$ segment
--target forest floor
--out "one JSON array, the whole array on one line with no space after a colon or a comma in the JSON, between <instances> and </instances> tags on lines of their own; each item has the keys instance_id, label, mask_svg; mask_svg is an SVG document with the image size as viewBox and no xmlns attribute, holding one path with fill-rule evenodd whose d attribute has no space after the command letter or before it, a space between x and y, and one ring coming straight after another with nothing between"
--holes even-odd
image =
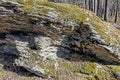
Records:
<instances>
[{"instance_id":1,"label":"forest floor","mask_svg":"<svg viewBox=\"0 0 120 80\"><path fill-rule=\"evenodd\" d=\"M0 80L98 80L96 78L92 79L91 78L91 76L80 73L80 71L85 72L83 73L88 73L92 71L94 72L95 71L94 66L96 65L93 65L97 63L93 62L95 63L91 62L89 62L91 59L90 57L86 57L81 55L81 57L77 58L76 57L79 55L74 56L75 58L72 58L72 61L67 60L63 59L60 59L60 63L58 64L62 64L59 67L58 71L56 72L58 73L57 76L59 78L55 79L42 79L42 78L35 75L31 73L20 67L15 66L14 61L16 58L16 56L1 54L0 55ZM102 75L101 73L99 74L98 72L98 76L99 80L116 80L109 71L105 65L101 65L101 67L104 67L107 72L105 72L105 75L103 75L104 73L102 69L100 72L102 71ZM82 69L79 69L81 65L85 65L87 66ZM89 60L89 61L86 61L86 59ZM87 77L90 79L85 78ZM80 60L78 61L75 60Z\"/></svg>"},{"instance_id":2,"label":"forest floor","mask_svg":"<svg viewBox=\"0 0 120 80\"><path fill-rule=\"evenodd\" d=\"M18 67L14 65L14 61L16 57L16 56L1 54L0 55L0 80L49 80L47 79L42 79L42 78L35 75L31 73L30 73L24 69L20 67ZM82 80L86 80L87 79L82 79L82 78L83 77L78 74L74 74L69 71L65 71L67 70L63 71L65 70L61 67L60 70L60 74L62 75L58 75L59 77L59 79L54 79L55 80L78 80L78 76L80 78L81 77ZM53 80L53 79L49 79L52 80Z\"/></svg>"}]
</instances>

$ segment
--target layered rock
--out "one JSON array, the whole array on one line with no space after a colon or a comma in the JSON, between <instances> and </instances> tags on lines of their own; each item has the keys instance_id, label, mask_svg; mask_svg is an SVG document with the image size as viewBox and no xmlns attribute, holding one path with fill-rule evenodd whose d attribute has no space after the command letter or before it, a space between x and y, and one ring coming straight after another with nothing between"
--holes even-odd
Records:
<instances>
[{"instance_id":1,"label":"layered rock","mask_svg":"<svg viewBox=\"0 0 120 80\"><path fill-rule=\"evenodd\" d=\"M57 74L58 68L60 64L60 59L64 59L68 58L72 53L73 56L76 52L79 55L83 54L86 55L91 55L94 57L98 57L95 59L100 59L106 62L114 64L119 64L120 62L120 44L119 37L120 31L110 24L102 21L98 18L92 13L88 11L82 10L75 6L66 4L68 10L69 9L75 9L77 11L69 14L62 12L64 11L69 12L61 5L63 4L58 4L45 1L40 2L36 0L32 3L28 0L28 4L23 2L17 1L21 3L19 3L7 1L2 0L4 1L0 1L0 12L1 10L0 17L0 36L1 34L0 41L0 53L9 54L18 56L18 59L15 60L15 65L20 66L37 75L45 78L52 77L59 77L55 74ZM33 12L28 12L31 11L31 8L30 6L34 7ZM36 10L40 10L40 12L36 12ZM61 8L62 7L62 9L58 9L57 7ZM83 11L85 13L80 13ZM36 5L33 4L36 3ZM45 11L48 10L47 12ZM97 20L95 21L92 20Z\"/></svg>"}]
</instances>

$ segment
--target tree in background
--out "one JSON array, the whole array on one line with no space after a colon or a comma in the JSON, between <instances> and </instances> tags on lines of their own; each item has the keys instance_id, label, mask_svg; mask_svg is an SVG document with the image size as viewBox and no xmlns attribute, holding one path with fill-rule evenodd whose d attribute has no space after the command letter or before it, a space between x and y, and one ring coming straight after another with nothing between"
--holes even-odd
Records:
<instances>
[{"instance_id":1,"label":"tree in background","mask_svg":"<svg viewBox=\"0 0 120 80\"><path fill-rule=\"evenodd\" d=\"M104 20L107 21L115 22L116 24L116 22L120 23L120 21L119 17L120 13L119 14L120 10L119 8L120 4L119 6L120 0L48 0L51 1L56 2L67 3L74 4L80 6L82 8L84 8L92 11L98 16Z\"/></svg>"},{"instance_id":2,"label":"tree in background","mask_svg":"<svg viewBox=\"0 0 120 80\"><path fill-rule=\"evenodd\" d=\"M116 24L118 16L118 11L119 7L118 4L119 6L119 1L117 0L117 3L115 15L115 21L114 21Z\"/></svg>"},{"instance_id":3,"label":"tree in background","mask_svg":"<svg viewBox=\"0 0 120 80\"><path fill-rule=\"evenodd\" d=\"M105 7L104 16L104 20L107 21L107 10L108 4L108 0L105 0Z\"/></svg>"}]
</instances>

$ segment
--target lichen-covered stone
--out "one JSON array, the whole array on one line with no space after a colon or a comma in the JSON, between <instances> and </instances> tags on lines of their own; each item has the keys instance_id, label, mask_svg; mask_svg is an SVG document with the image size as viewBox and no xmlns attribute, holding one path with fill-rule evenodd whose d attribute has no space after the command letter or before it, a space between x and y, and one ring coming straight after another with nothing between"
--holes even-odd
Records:
<instances>
[{"instance_id":1,"label":"lichen-covered stone","mask_svg":"<svg viewBox=\"0 0 120 80\"><path fill-rule=\"evenodd\" d=\"M87 64L82 65L82 62L78 59L80 55L88 55L92 57L90 58L98 57L94 59L102 60L102 61L117 65L120 64L120 31L112 25L109 23L102 21L91 12L86 10L81 9L78 7L73 5L65 4L52 3L47 1L41 0L28 0L25 2L22 0L4 0L0 1L0 11L3 13L0 13L0 53L4 53L15 55L18 57L15 61L16 66L20 66L37 75L46 78L56 78L60 77L57 75L59 72L64 73L63 69L64 71L70 71L74 73L81 73L85 75L89 75L87 77L91 79L89 76L92 76L93 80L96 79L104 80L105 78L104 74L107 73L100 69L99 68L97 73L97 71L96 64L90 62ZM78 61L78 65L72 65L74 61ZM65 60L69 60L70 64L65 64L68 62ZM75 57L75 60L71 61L73 57ZM8 6L5 5L8 4Z\"/></svg>"}]
</instances>

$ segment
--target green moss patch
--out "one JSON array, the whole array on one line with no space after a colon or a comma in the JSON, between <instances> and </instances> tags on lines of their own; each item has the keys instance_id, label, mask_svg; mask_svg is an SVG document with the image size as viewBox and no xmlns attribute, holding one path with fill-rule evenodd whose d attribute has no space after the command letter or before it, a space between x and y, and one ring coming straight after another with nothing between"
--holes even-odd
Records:
<instances>
[{"instance_id":1,"label":"green moss patch","mask_svg":"<svg viewBox=\"0 0 120 80\"><path fill-rule=\"evenodd\" d=\"M46 59L44 61L44 58L37 55L33 53L30 53L30 60L27 60L34 63L36 61L38 62L34 64L37 65L43 69L46 75L50 76L54 76L55 77L56 76L55 71L55 65L54 67L55 61L50 60Z\"/></svg>"},{"instance_id":2,"label":"green moss patch","mask_svg":"<svg viewBox=\"0 0 120 80\"><path fill-rule=\"evenodd\" d=\"M66 68L64 69L67 70L71 71L75 73L81 73L89 75L90 74L94 74L96 71L95 66L96 68L96 64L94 63L89 62L89 63L82 65L78 64L80 63L77 64L73 63L75 64L70 63L72 64L68 63L64 63L63 62L62 67Z\"/></svg>"},{"instance_id":3,"label":"green moss patch","mask_svg":"<svg viewBox=\"0 0 120 80\"><path fill-rule=\"evenodd\" d=\"M55 61L49 60L44 60L46 61L42 61L38 63L39 66L43 69L44 69L46 75L52 76L53 77L57 77L57 74L55 73L57 73L55 69Z\"/></svg>"},{"instance_id":4,"label":"green moss patch","mask_svg":"<svg viewBox=\"0 0 120 80\"><path fill-rule=\"evenodd\" d=\"M85 65L81 67L81 72L80 70L81 73L89 75L90 74L95 74L96 72L96 64L94 63L89 63L85 64Z\"/></svg>"},{"instance_id":5,"label":"green moss patch","mask_svg":"<svg viewBox=\"0 0 120 80\"><path fill-rule=\"evenodd\" d=\"M109 66L110 68L113 72L113 73L118 74L116 73L120 73L120 66L119 65L117 66L111 65L113 66Z\"/></svg>"},{"instance_id":6,"label":"green moss patch","mask_svg":"<svg viewBox=\"0 0 120 80\"><path fill-rule=\"evenodd\" d=\"M3 77L4 75L4 73L0 71L0 77Z\"/></svg>"},{"instance_id":7,"label":"green moss patch","mask_svg":"<svg viewBox=\"0 0 120 80\"><path fill-rule=\"evenodd\" d=\"M80 65L77 64L73 65L75 64L63 63L62 66L65 70L67 70L71 71L75 73L77 72L78 74L81 70Z\"/></svg>"}]
</instances>

